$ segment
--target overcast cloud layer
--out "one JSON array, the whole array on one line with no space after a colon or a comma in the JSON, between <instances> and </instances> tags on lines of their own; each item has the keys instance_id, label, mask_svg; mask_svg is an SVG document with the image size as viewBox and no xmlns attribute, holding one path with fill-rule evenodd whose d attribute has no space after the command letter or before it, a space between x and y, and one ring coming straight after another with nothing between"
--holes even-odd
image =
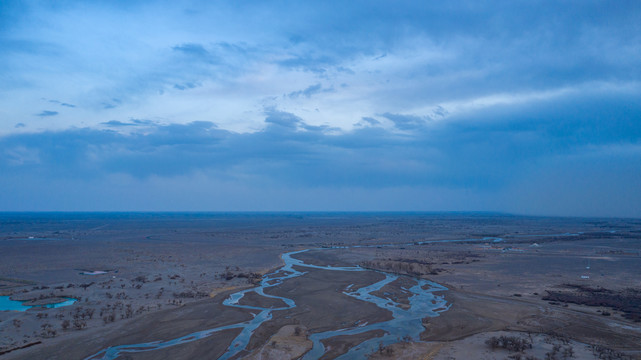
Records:
<instances>
[{"instance_id":1,"label":"overcast cloud layer","mask_svg":"<svg viewBox=\"0 0 641 360\"><path fill-rule=\"evenodd\" d=\"M40 2L4 1L0 3L0 188L0 210L359 210L496 211L548 215L641 217L641 3L637 1L598 2L594 1L416 2L391 1L309 2L286 1L204 2Z\"/></svg>"}]
</instances>

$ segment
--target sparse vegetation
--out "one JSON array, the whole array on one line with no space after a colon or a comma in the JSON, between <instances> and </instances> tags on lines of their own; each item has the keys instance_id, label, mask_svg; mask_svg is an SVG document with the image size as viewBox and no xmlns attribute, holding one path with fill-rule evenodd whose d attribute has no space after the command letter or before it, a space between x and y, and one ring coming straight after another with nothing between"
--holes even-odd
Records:
<instances>
[{"instance_id":1,"label":"sparse vegetation","mask_svg":"<svg viewBox=\"0 0 641 360\"><path fill-rule=\"evenodd\" d=\"M360 265L365 268L384 271L413 276L430 275L436 275L442 271L442 269L434 268L432 263L430 263L423 261L411 259L389 259L385 260L381 260L363 261Z\"/></svg>"},{"instance_id":2,"label":"sparse vegetation","mask_svg":"<svg viewBox=\"0 0 641 360\"><path fill-rule=\"evenodd\" d=\"M499 349L503 349L507 350L511 352L522 352L532 348L532 342L528 339L523 338L515 336L500 336L498 337L494 336L487 340L486 343L492 350Z\"/></svg>"},{"instance_id":3,"label":"sparse vegetation","mask_svg":"<svg viewBox=\"0 0 641 360\"><path fill-rule=\"evenodd\" d=\"M82 320L76 319L73 322L73 328L76 330L81 330L87 327L87 325L86 321Z\"/></svg>"},{"instance_id":4,"label":"sparse vegetation","mask_svg":"<svg viewBox=\"0 0 641 360\"><path fill-rule=\"evenodd\" d=\"M574 351L572 346L565 346L563 347L559 344L554 344L552 350L545 354L545 360L565 360L570 359L574 357Z\"/></svg>"},{"instance_id":5,"label":"sparse vegetation","mask_svg":"<svg viewBox=\"0 0 641 360\"><path fill-rule=\"evenodd\" d=\"M140 282L144 283L148 282L147 276L141 275L133 279L132 281L136 282Z\"/></svg>"},{"instance_id":6,"label":"sparse vegetation","mask_svg":"<svg viewBox=\"0 0 641 360\"><path fill-rule=\"evenodd\" d=\"M637 322L641 322L641 290L632 288L629 288L617 291L607 289L600 287L591 287L582 285L566 284L563 286L571 290L565 291L546 290L547 294L542 299L554 302L571 303L590 306L609 307L615 310L623 312L623 317ZM606 312L602 315L609 316L610 312Z\"/></svg>"},{"instance_id":7,"label":"sparse vegetation","mask_svg":"<svg viewBox=\"0 0 641 360\"><path fill-rule=\"evenodd\" d=\"M594 356L599 359L606 360L626 360L633 358L625 354L604 346L598 345L592 345L591 348Z\"/></svg>"},{"instance_id":8,"label":"sparse vegetation","mask_svg":"<svg viewBox=\"0 0 641 360\"><path fill-rule=\"evenodd\" d=\"M95 282L92 282L88 283L84 283L77 286L83 288L83 290L87 290L87 288L95 284Z\"/></svg>"},{"instance_id":9,"label":"sparse vegetation","mask_svg":"<svg viewBox=\"0 0 641 360\"><path fill-rule=\"evenodd\" d=\"M262 279L262 274L254 272L243 272L236 266L234 271L228 266L225 271L220 274L218 278L228 281L232 280L235 278L247 279L248 283L253 284L258 284Z\"/></svg>"},{"instance_id":10,"label":"sparse vegetation","mask_svg":"<svg viewBox=\"0 0 641 360\"><path fill-rule=\"evenodd\" d=\"M42 330L40 334L41 337L46 338L51 338L56 336L57 332L50 323L44 323L46 324L41 324L41 328Z\"/></svg>"},{"instance_id":11,"label":"sparse vegetation","mask_svg":"<svg viewBox=\"0 0 641 360\"><path fill-rule=\"evenodd\" d=\"M201 291L196 292L192 291L182 291L184 292L177 293L173 293L174 298L204 298L209 296L209 294L205 292L199 292Z\"/></svg>"},{"instance_id":12,"label":"sparse vegetation","mask_svg":"<svg viewBox=\"0 0 641 360\"><path fill-rule=\"evenodd\" d=\"M382 342L379 342L378 353L382 355L391 356L394 354L394 350L392 346L384 346Z\"/></svg>"}]
</instances>

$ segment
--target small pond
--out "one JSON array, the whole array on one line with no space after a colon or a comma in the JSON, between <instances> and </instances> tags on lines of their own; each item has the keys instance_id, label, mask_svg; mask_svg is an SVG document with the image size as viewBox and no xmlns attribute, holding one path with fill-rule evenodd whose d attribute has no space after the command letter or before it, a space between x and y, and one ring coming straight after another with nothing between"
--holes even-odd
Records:
<instances>
[{"instance_id":1,"label":"small pond","mask_svg":"<svg viewBox=\"0 0 641 360\"><path fill-rule=\"evenodd\" d=\"M71 305L77 301L77 299L69 298L62 302L32 306L28 305L22 305L28 301L21 301L11 300L9 296L0 296L0 311L25 311L29 309L34 307L53 308L57 308Z\"/></svg>"}]
</instances>

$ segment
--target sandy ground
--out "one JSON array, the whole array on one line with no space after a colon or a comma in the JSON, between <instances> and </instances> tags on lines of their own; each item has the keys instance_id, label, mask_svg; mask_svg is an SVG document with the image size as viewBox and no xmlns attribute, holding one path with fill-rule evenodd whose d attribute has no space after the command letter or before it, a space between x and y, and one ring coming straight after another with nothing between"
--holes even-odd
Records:
<instances>
[{"instance_id":1,"label":"sandy ground","mask_svg":"<svg viewBox=\"0 0 641 360\"><path fill-rule=\"evenodd\" d=\"M286 325L281 328L273 335L269 338L266 344L245 357L246 360L259 360L280 359L284 360L297 359L312 348L313 342L307 339L307 330L304 326L294 325Z\"/></svg>"},{"instance_id":2,"label":"sandy ground","mask_svg":"<svg viewBox=\"0 0 641 360\"><path fill-rule=\"evenodd\" d=\"M41 216L23 215L0 216L0 295L11 295L13 300L29 300L36 304L55 302L68 297L80 300L75 305L57 309L34 308L24 312L0 311L0 359L81 359L111 345L170 339L192 332L250 319L252 313L220 305L227 294L253 285L258 277L281 266L280 254L297 249L346 245L370 245L374 247L305 252L298 257L309 263L334 266L364 264L394 267L393 272L407 275L381 289L378 295L405 302L403 289L419 276L447 286L449 290L442 293L452 308L435 318L425 318L421 342L400 342L372 354L372 358L443 359L502 359L519 354L503 349L492 349L485 342L495 336L525 336L533 347L521 355L543 359L552 351L559 359L569 345L577 358L590 359L607 352L612 359L624 353L637 359L641 354L641 327L616 308L545 302L546 290L563 289L567 283L618 290L629 288L641 289L641 224L640 220L530 218L481 215L398 215L292 214L260 215L147 214ZM296 300L297 308L275 312L273 318L257 329L242 357L254 359L297 358L309 349L308 334L390 319L390 313L342 294L346 286L365 286L382 278L378 272L345 273L312 270L267 292ZM228 330L199 341L162 350L125 355L121 358L142 359L217 358L228 347L238 330ZM327 339L325 358L334 358L367 339L381 335L374 332L358 336ZM274 307L282 305L280 301L251 295L242 302ZM451 239L479 239L501 237L502 242L486 241L414 244L420 242ZM105 272L95 275L81 274L94 271Z\"/></svg>"}]
</instances>

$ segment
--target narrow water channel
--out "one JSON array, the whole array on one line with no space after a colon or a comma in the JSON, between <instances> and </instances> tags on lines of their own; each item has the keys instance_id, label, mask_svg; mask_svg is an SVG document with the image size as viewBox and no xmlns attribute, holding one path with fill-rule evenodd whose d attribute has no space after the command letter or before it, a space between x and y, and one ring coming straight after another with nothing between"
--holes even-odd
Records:
<instances>
[{"instance_id":1,"label":"narrow water channel","mask_svg":"<svg viewBox=\"0 0 641 360\"><path fill-rule=\"evenodd\" d=\"M290 309L297 306L292 299L266 294L264 290L281 284L285 280L306 274L293 268L294 266L332 271L373 271L356 266L344 267L321 266L306 263L292 256L309 250L302 250L282 254L285 265L275 272L263 276L260 286L231 294L223 303L226 306L249 309L259 311L250 321L195 332L172 340L113 346L86 358L85 360L112 360L125 353L157 350L202 339L212 335L217 332L229 329L241 329L240 333L232 342L225 353L219 359L228 359L245 350L254 331L264 322L271 319L274 311ZM378 282L356 290L348 289L344 294L376 305L391 312L394 318L388 321L310 335L314 347L305 355L304 359L318 359L326 352L321 341L335 336L356 334L374 330L382 330L386 332L384 336L366 341L353 348L339 358L348 358L361 357L376 350L380 344L387 345L397 342L403 338L410 338L417 341L423 329L421 320L427 316L435 316L449 308L442 297L432 293L448 289L436 283L416 278L417 284L407 290L412 294L409 298L410 306L406 310L393 300L371 295L386 285L397 279L397 275L384 272L386 278ZM240 304L239 302L248 292L254 292L261 296L282 300L286 306L277 308L265 308Z\"/></svg>"}]
</instances>

